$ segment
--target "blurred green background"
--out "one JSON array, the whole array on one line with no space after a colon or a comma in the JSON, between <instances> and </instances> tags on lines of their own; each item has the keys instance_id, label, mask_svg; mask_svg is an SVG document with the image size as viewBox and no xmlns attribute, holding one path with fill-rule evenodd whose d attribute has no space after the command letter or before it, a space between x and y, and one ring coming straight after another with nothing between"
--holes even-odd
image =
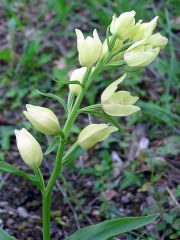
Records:
<instances>
[{"instance_id":1,"label":"blurred green background","mask_svg":"<svg viewBox=\"0 0 180 240\"><path fill-rule=\"evenodd\" d=\"M180 223L178 214L180 206L178 202L180 195L180 144L180 139L178 126L180 122L179 111L180 66L178 60L179 55L180 15L180 0L159 1L143 0L121 1L97 0L77 1L55 0L1 0L0 5L0 160L10 162L28 171L21 161L15 143L13 129L25 127L33 133L41 144L44 150L52 140L36 133L22 115L26 103L45 106L50 108L59 114L61 125L64 121L63 111L56 102L39 94L37 89L45 93L53 93L66 98L68 93L68 88L55 82L51 79L69 80L70 72L79 66L77 55L76 40L74 29L79 28L86 34L91 34L95 27L104 41L106 28L110 24L113 13L117 15L123 12L131 10L136 10L136 19L151 20L154 16L159 15L158 30L169 39L168 46L163 50L155 62L143 70L134 72L129 72L127 80L123 83L123 88L129 90L140 97L139 105L142 111L127 118L120 119L120 123L130 134L112 136L108 140L92 149L67 170L66 169L57 186L58 197L63 201L64 207L60 219L56 215L56 206L53 213L54 225L53 239L58 239L55 232L64 236L80 227L106 219L129 215L134 216L156 212L160 212L161 216L155 225L125 235L118 239L180 239ZM2 174L0 178L0 191L0 203L7 200L16 213L13 217L7 210L0 217L0 226L8 229L19 239L32 239L32 228L34 223L21 216L18 211L18 207L23 207L30 215L39 215L40 209L38 192L34 207L30 204L33 194L27 189L22 195L27 194L26 200L14 201L11 195L16 194L15 184L19 184L19 189L26 188L18 177ZM84 105L97 103L101 92L108 84L119 77L122 73L120 68L115 71L106 73L98 77L86 97ZM82 115L73 129L72 143L75 135L88 123L87 117ZM43 169L47 179L52 166L53 152L44 164ZM35 239L40 239L40 230L35 228ZM8 222L10 218L14 220L14 224ZM93 123L101 120L92 118ZM72 230L68 230L72 224ZM19 232L20 228L24 234ZM64 183L62 188L60 183Z\"/></svg>"}]
</instances>

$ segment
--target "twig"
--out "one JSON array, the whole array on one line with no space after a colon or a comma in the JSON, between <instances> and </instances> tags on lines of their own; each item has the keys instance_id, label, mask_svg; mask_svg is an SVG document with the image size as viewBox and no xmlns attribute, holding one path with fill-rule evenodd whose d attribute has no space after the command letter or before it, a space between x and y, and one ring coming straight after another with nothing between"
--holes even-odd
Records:
<instances>
[{"instance_id":1,"label":"twig","mask_svg":"<svg viewBox=\"0 0 180 240\"><path fill-rule=\"evenodd\" d=\"M166 187L166 189L173 201L179 209L180 211L180 205L174 196L172 192L169 188L170 187Z\"/></svg>"}]
</instances>

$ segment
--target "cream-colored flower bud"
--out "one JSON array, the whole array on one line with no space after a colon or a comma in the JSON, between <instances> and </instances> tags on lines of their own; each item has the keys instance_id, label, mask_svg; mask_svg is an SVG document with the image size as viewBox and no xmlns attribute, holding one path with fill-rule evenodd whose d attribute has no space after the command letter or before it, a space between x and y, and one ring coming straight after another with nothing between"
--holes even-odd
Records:
<instances>
[{"instance_id":1,"label":"cream-colored flower bud","mask_svg":"<svg viewBox=\"0 0 180 240\"><path fill-rule=\"evenodd\" d=\"M26 107L27 109L28 110L23 112L26 117L32 124L37 130L45 134L50 135L56 135L60 133L60 127L59 122L57 117L50 109L33 105L27 104Z\"/></svg>"},{"instance_id":2,"label":"cream-colored flower bud","mask_svg":"<svg viewBox=\"0 0 180 240\"><path fill-rule=\"evenodd\" d=\"M137 42L131 46L126 51L124 55L124 59L127 64L128 65L132 67L143 67L148 65L154 61L159 53L160 49L161 48L153 48L153 46L151 45L146 45L147 40L144 40Z\"/></svg>"},{"instance_id":3,"label":"cream-colored flower bud","mask_svg":"<svg viewBox=\"0 0 180 240\"><path fill-rule=\"evenodd\" d=\"M82 67L80 68L79 68L73 71L70 77L70 81L79 81L81 84L82 82L87 69L87 67ZM77 96L81 89L81 86L77 84L69 84L69 86L70 92L71 92L76 96Z\"/></svg>"},{"instance_id":4,"label":"cream-colored flower bud","mask_svg":"<svg viewBox=\"0 0 180 240\"><path fill-rule=\"evenodd\" d=\"M14 131L16 136L17 146L21 156L23 160L30 168L34 169L38 168L41 164L43 158L43 154L41 148L39 144L36 140L27 130L23 128L23 129Z\"/></svg>"},{"instance_id":5,"label":"cream-colored flower bud","mask_svg":"<svg viewBox=\"0 0 180 240\"><path fill-rule=\"evenodd\" d=\"M116 35L119 39L124 40L128 39L130 36L132 30L135 24L135 19L134 17L136 13L135 11L130 11L132 12L126 12L121 14L118 18L114 16L113 17L110 27L110 30L112 34Z\"/></svg>"},{"instance_id":6,"label":"cream-colored flower bud","mask_svg":"<svg viewBox=\"0 0 180 240\"><path fill-rule=\"evenodd\" d=\"M97 32L97 30L94 30L93 33L93 37L88 36L86 39L84 37L82 32L78 29L75 30L77 37L77 47L79 55L79 61L82 66L87 67L91 67L97 62L100 57L102 50L102 44Z\"/></svg>"},{"instance_id":7,"label":"cream-colored flower bud","mask_svg":"<svg viewBox=\"0 0 180 240\"><path fill-rule=\"evenodd\" d=\"M135 41L138 41L144 39L149 38L152 34L157 25L158 16L157 15L154 19L149 22L140 24L137 24L137 26L131 34L131 38ZM133 32L133 36L132 34Z\"/></svg>"},{"instance_id":8,"label":"cream-colored flower bud","mask_svg":"<svg viewBox=\"0 0 180 240\"><path fill-rule=\"evenodd\" d=\"M101 96L101 101L102 107L105 113L112 116L126 116L136 112L140 110L140 108L136 106L132 105L135 104L137 102L138 98L139 97L135 97L131 96L129 92L125 91L121 91L115 92L119 84L125 79L126 75L125 73L123 76L108 86L104 91Z\"/></svg>"},{"instance_id":9,"label":"cream-colored flower bud","mask_svg":"<svg viewBox=\"0 0 180 240\"><path fill-rule=\"evenodd\" d=\"M78 143L82 149L88 149L95 145L95 144L104 140L112 133L118 130L116 127L110 126L107 124L101 123L103 124L91 124L85 127L81 132L78 138Z\"/></svg>"},{"instance_id":10,"label":"cream-colored flower bud","mask_svg":"<svg viewBox=\"0 0 180 240\"><path fill-rule=\"evenodd\" d=\"M168 42L168 39L160 34L161 33L157 33L155 34L154 34L149 38L147 43L153 46L154 47L158 47L162 49L163 47L164 49Z\"/></svg>"},{"instance_id":11,"label":"cream-colored flower bud","mask_svg":"<svg viewBox=\"0 0 180 240\"><path fill-rule=\"evenodd\" d=\"M102 52L101 54L101 58L103 58L106 54L108 52L108 48L107 39L106 39L103 44ZM121 48L123 44L123 41L119 39L117 39L113 48L112 51L115 51ZM119 60L121 59L122 55L121 53L119 54L118 54L112 58L110 62L120 61ZM109 41L110 41L112 37L109 37Z\"/></svg>"}]
</instances>

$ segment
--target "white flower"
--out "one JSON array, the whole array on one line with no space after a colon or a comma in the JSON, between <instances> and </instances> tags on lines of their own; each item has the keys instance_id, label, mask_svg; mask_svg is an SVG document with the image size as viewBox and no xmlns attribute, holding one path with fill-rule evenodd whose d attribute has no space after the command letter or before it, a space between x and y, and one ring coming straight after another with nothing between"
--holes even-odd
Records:
<instances>
[{"instance_id":1,"label":"white flower","mask_svg":"<svg viewBox=\"0 0 180 240\"><path fill-rule=\"evenodd\" d=\"M140 108L136 106L132 105L137 102L138 98L139 97L135 97L131 96L129 92L125 91L121 91L115 92L117 88L118 84L119 84L125 79L126 75L125 73L123 76L108 86L104 91L101 96L101 101L102 107L105 113L112 116L126 116L136 112L140 110Z\"/></svg>"},{"instance_id":2,"label":"white flower","mask_svg":"<svg viewBox=\"0 0 180 240\"><path fill-rule=\"evenodd\" d=\"M45 134L50 135L56 135L60 133L60 127L59 122L57 117L50 109L38 106L34 106L29 104L26 105L27 111L26 111L23 112L26 117L32 124L37 130Z\"/></svg>"},{"instance_id":3,"label":"white flower","mask_svg":"<svg viewBox=\"0 0 180 240\"><path fill-rule=\"evenodd\" d=\"M130 12L126 12L121 14L118 18L114 16L113 17L110 27L110 29L111 33L117 36L118 36L119 39L124 40L128 39L130 36L132 30L135 24L135 19L134 17L136 13L134 12L136 11L132 11Z\"/></svg>"},{"instance_id":4,"label":"white flower","mask_svg":"<svg viewBox=\"0 0 180 240\"><path fill-rule=\"evenodd\" d=\"M78 29L75 30L77 37L77 47L79 54L79 61L82 66L87 67L91 67L97 62L100 57L102 50L102 44L97 32L97 30L94 30L93 33L93 37L88 36L86 39L84 37L82 32Z\"/></svg>"},{"instance_id":5,"label":"white flower","mask_svg":"<svg viewBox=\"0 0 180 240\"><path fill-rule=\"evenodd\" d=\"M157 16L149 22L145 23L138 22L140 23L138 24L137 25L137 26L133 32L133 36L131 36L134 41L140 41L140 40L149 38L152 34L157 25L158 16Z\"/></svg>"},{"instance_id":6,"label":"white flower","mask_svg":"<svg viewBox=\"0 0 180 240\"><path fill-rule=\"evenodd\" d=\"M107 124L101 123L103 124L91 124L85 127L81 132L78 138L78 144L84 149L88 149L95 145L95 144L104 140L112 133L118 130L116 127L110 126Z\"/></svg>"},{"instance_id":7,"label":"white flower","mask_svg":"<svg viewBox=\"0 0 180 240\"><path fill-rule=\"evenodd\" d=\"M161 33L158 33L151 35L147 42L149 44L153 46L154 47L158 47L162 49L163 48L167 45L168 41L168 39L160 34Z\"/></svg>"},{"instance_id":8,"label":"white flower","mask_svg":"<svg viewBox=\"0 0 180 240\"><path fill-rule=\"evenodd\" d=\"M72 73L70 79L70 81L79 81L81 84L82 82L87 69L87 67L80 67L82 68L75 69ZM81 89L81 86L77 84L69 84L69 86L70 92L72 92L76 97Z\"/></svg>"},{"instance_id":9,"label":"white flower","mask_svg":"<svg viewBox=\"0 0 180 240\"><path fill-rule=\"evenodd\" d=\"M134 44L127 49L124 55L124 59L127 64L128 65L132 67L143 67L148 65L154 61L158 55L160 50L160 48L159 47L155 48L154 49L152 45L147 45L147 39L144 39Z\"/></svg>"},{"instance_id":10,"label":"white flower","mask_svg":"<svg viewBox=\"0 0 180 240\"><path fill-rule=\"evenodd\" d=\"M22 130L16 130L14 131L16 136L17 146L21 156L24 162L31 168L35 169L39 167L42 161L43 157L42 151L40 146L38 142L36 140L27 130L23 128Z\"/></svg>"}]
</instances>

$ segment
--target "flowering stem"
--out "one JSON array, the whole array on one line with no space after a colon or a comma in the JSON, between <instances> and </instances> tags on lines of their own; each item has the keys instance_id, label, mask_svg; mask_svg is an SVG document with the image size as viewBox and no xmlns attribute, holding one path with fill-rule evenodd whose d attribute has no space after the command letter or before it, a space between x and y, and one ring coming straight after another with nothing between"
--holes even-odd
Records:
<instances>
[{"instance_id":1,"label":"flowering stem","mask_svg":"<svg viewBox=\"0 0 180 240\"><path fill-rule=\"evenodd\" d=\"M114 52L111 52L113 53L109 55L108 59L110 60L115 56L120 53L122 53L129 48L132 44L132 42L129 42L125 44L119 49Z\"/></svg>"},{"instance_id":2,"label":"flowering stem","mask_svg":"<svg viewBox=\"0 0 180 240\"><path fill-rule=\"evenodd\" d=\"M87 68L87 70L83 79L81 91L79 93L69 114L63 129L64 139L61 138L61 142L58 148L55 164L50 178L47 186L45 190L45 194L43 194L43 240L50 240L50 220L51 198L51 194L53 190L54 185L58 177L62 167L62 162L65 145L73 124L76 119L78 115L80 106L83 99L92 81L97 74L97 73L101 72L104 66L110 58L108 57L98 63L97 63L96 67L94 71L92 71L92 67ZM114 38L112 43L111 41L112 47L115 43L116 38Z\"/></svg>"},{"instance_id":3,"label":"flowering stem","mask_svg":"<svg viewBox=\"0 0 180 240\"><path fill-rule=\"evenodd\" d=\"M77 116L79 109L80 105L85 94L87 89L87 84L91 71L92 68L88 68L86 72L85 76L83 80L83 84L84 86L80 92L68 117L63 130L65 138L64 140L63 138L58 148L55 164L50 178L47 186L45 190L45 194L43 196L43 240L49 240L50 238L50 220L51 200L51 194L53 190L54 185L58 177L62 167L62 161L65 145L66 140L73 124Z\"/></svg>"}]
</instances>

